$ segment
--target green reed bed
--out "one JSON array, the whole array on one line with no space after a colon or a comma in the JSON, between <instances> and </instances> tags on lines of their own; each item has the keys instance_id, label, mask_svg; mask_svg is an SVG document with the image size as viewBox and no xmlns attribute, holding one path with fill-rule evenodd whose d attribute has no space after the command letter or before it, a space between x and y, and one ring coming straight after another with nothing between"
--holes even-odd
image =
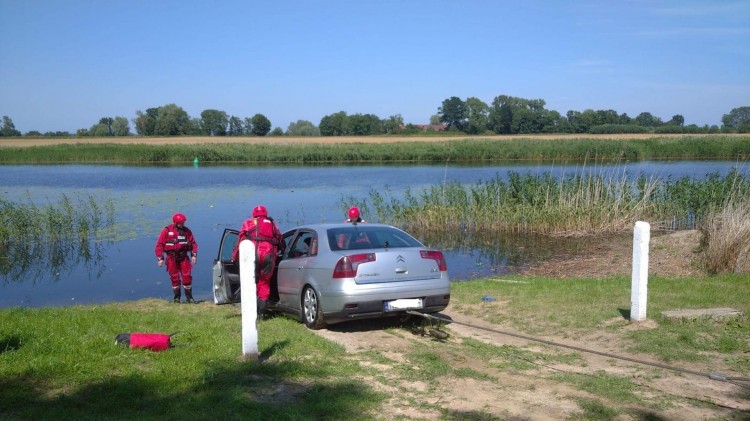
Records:
<instances>
[{"instance_id":1,"label":"green reed bed","mask_svg":"<svg viewBox=\"0 0 750 421\"><path fill-rule=\"evenodd\" d=\"M90 194L82 195L72 198L63 193L58 202L39 206L30 200L26 203L11 202L0 197L0 271L9 279L22 279L29 275L28 271L34 261L45 260L51 269L58 269L83 258L87 259L98 250L96 246L97 240L107 228L114 225L114 209L111 202L101 204Z\"/></svg>"},{"instance_id":2,"label":"green reed bed","mask_svg":"<svg viewBox=\"0 0 750 421\"><path fill-rule=\"evenodd\" d=\"M545 139L532 137L519 139L484 139L480 138L426 142L364 143L348 143L332 144L316 143L316 138L311 138L309 143L285 143L284 137L272 138L261 144L238 142L237 138L228 138L227 143L164 145L148 144L149 138L135 139L143 142L128 145L114 144L75 144L14 148L0 148L0 163L10 164L25 163L144 163L178 164L193 162L195 158L204 163L297 164L349 163L354 162L419 162L424 163L449 162L472 162L514 160L593 160L686 159L717 159L750 160L750 136L703 135L678 137L656 137L648 139L593 139L584 137L573 139Z\"/></svg>"},{"instance_id":3,"label":"green reed bed","mask_svg":"<svg viewBox=\"0 0 750 421\"><path fill-rule=\"evenodd\" d=\"M723 177L713 173L703 180L680 179L676 180L647 179L643 176L633 181L625 174L569 174L556 178L548 173L538 175L509 172L507 180L498 178L468 186L454 183L431 187L418 193L407 190L400 199L391 192L370 191L368 207L371 205L378 220L402 226L418 232L455 231L554 234L587 234L623 232L631 230L635 221L643 220L672 229L695 227L702 216L712 209L720 208L730 201L750 196L750 180L734 171Z\"/></svg>"},{"instance_id":4,"label":"green reed bed","mask_svg":"<svg viewBox=\"0 0 750 421\"><path fill-rule=\"evenodd\" d=\"M26 203L11 202L0 197L0 242L7 244L16 241L60 241L70 238L88 238L99 230L113 224L114 212L112 203L99 204L94 196L90 194L83 194L72 198L63 193L58 202L39 206L31 200Z\"/></svg>"}]
</instances>

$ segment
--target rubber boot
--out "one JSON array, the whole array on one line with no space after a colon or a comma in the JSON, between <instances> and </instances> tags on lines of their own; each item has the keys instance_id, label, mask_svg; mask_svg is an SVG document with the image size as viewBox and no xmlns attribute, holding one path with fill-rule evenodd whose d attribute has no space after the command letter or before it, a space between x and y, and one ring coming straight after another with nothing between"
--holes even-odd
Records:
<instances>
[{"instance_id":1,"label":"rubber boot","mask_svg":"<svg viewBox=\"0 0 750 421\"><path fill-rule=\"evenodd\" d=\"M268 309L267 300L257 299L257 308L258 320L263 320L267 319L267 307Z\"/></svg>"},{"instance_id":2,"label":"rubber boot","mask_svg":"<svg viewBox=\"0 0 750 421\"><path fill-rule=\"evenodd\" d=\"M173 302L179 304L181 301L181 292L179 288L173 289L174 295Z\"/></svg>"},{"instance_id":3,"label":"rubber boot","mask_svg":"<svg viewBox=\"0 0 750 421\"><path fill-rule=\"evenodd\" d=\"M186 301L186 303L196 304L196 302L193 298L192 293L192 289L185 289Z\"/></svg>"}]
</instances>

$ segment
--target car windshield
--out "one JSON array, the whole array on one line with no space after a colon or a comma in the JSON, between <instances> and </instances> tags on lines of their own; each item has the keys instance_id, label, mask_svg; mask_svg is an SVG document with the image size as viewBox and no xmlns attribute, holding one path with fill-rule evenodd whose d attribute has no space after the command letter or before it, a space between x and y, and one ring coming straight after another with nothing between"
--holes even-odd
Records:
<instances>
[{"instance_id":1,"label":"car windshield","mask_svg":"<svg viewBox=\"0 0 750 421\"><path fill-rule=\"evenodd\" d=\"M354 225L345 227L331 228L327 230L328 241L332 251L350 250L374 248L394 248L417 247L424 247L419 241L404 232L391 227L363 225Z\"/></svg>"}]
</instances>

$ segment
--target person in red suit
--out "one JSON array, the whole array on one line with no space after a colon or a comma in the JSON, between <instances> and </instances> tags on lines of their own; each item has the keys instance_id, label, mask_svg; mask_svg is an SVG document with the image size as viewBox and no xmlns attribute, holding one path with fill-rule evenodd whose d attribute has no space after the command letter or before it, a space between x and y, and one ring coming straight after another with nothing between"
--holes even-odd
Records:
<instances>
[{"instance_id":1,"label":"person in red suit","mask_svg":"<svg viewBox=\"0 0 750 421\"><path fill-rule=\"evenodd\" d=\"M265 206L260 205L253 208L252 217L244 222L238 236L237 243L234 248L232 256L232 261L239 261L239 243L245 239L250 240L254 243L256 252L255 260L256 280L256 288L258 304L258 314L263 315L268 307L268 302L270 295L271 279L275 270L277 253L284 251L285 245L281 232L273 219L268 216L268 212Z\"/></svg>"},{"instance_id":2,"label":"person in red suit","mask_svg":"<svg viewBox=\"0 0 750 421\"><path fill-rule=\"evenodd\" d=\"M191 230L185 226L186 216L181 213L175 213L173 217L173 223L162 230L156 242L155 251L158 266L162 267L165 261L164 257L166 253L166 269L170 276L174 296L173 303L181 303L181 284L185 291L186 303L195 303L192 294L192 267L197 261L198 245ZM187 257L190 252L190 258Z\"/></svg>"},{"instance_id":3,"label":"person in red suit","mask_svg":"<svg viewBox=\"0 0 750 421\"><path fill-rule=\"evenodd\" d=\"M362 217L361 219L360 211L358 207L351 207L348 211L348 217L344 222L356 224L357 223L364 223L366 222Z\"/></svg>"}]
</instances>

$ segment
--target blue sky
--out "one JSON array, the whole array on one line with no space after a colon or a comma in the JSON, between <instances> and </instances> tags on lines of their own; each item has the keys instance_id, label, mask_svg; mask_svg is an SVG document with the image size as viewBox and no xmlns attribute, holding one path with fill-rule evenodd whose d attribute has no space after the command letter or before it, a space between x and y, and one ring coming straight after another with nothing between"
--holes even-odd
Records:
<instances>
[{"instance_id":1,"label":"blue sky","mask_svg":"<svg viewBox=\"0 0 750 421\"><path fill-rule=\"evenodd\" d=\"M197 118L204 109L217 109L242 118L262 113L284 131L290 123L302 119L318 124L323 116L338 112L375 114L382 119L400 113L406 123L427 123L444 99L476 97L489 104L499 94L546 101L546 108L559 112L610 109L633 116L646 111L666 121L676 114L684 115L686 124L720 125L722 115L739 106L750 106L750 1L573 0L561 1L448 0L290 1L0 0L0 115L9 115L19 131L71 131L92 126L102 117L124 116L131 121L139 110L175 103Z\"/></svg>"}]
</instances>

